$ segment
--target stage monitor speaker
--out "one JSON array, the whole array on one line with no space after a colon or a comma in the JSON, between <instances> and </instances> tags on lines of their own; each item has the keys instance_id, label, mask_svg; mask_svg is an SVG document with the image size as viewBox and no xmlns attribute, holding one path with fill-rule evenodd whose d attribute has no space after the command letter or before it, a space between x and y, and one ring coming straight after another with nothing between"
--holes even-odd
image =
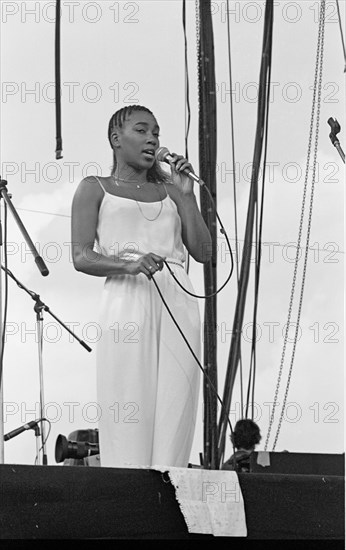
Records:
<instances>
[{"instance_id":1,"label":"stage monitor speaker","mask_svg":"<svg viewBox=\"0 0 346 550\"><path fill-rule=\"evenodd\" d=\"M250 472L259 473L271 473L315 475L327 475L344 476L344 468L345 454L298 453L294 452L269 452L259 451L251 453L250 460Z\"/></svg>"}]
</instances>

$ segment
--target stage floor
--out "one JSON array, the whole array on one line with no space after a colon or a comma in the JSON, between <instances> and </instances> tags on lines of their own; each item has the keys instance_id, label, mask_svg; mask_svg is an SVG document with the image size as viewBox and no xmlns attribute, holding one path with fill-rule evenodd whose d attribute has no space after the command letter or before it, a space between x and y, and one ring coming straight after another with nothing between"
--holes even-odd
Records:
<instances>
[{"instance_id":1,"label":"stage floor","mask_svg":"<svg viewBox=\"0 0 346 550\"><path fill-rule=\"evenodd\" d=\"M175 496L175 490L166 473L162 473L155 470L135 469L100 468L77 466L36 466L5 464L0 466L0 488L1 494L0 539L170 539L215 538L211 535L196 535L189 533ZM238 475L244 502L248 535L246 539L277 539L342 540L344 536L344 477L329 475L300 475L245 473Z\"/></svg>"}]
</instances>

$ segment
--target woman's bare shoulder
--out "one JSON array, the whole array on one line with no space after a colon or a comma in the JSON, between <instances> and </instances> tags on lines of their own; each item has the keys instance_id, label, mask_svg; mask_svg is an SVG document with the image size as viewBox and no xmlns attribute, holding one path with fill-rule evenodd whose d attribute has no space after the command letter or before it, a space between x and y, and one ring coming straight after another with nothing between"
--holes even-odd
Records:
<instances>
[{"instance_id":1,"label":"woman's bare shoulder","mask_svg":"<svg viewBox=\"0 0 346 550\"><path fill-rule=\"evenodd\" d=\"M87 195L96 197L103 196L105 190L107 185L107 179L109 178L97 176L87 176L81 180L77 187L76 191L76 195Z\"/></svg>"},{"instance_id":2,"label":"woman's bare shoulder","mask_svg":"<svg viewBox=\"0 0 346 550\"><path fill-rule=\"evenodd\" d=\"M180 193L179 191L174 184L170 181L166 182L165 182L164 186L170 198L178 205L180 200Z\"/></svg>"},{"instance_id":3,"label":"woman's bare shoulder","mask_svg":"<svg viewBox=\"0 0 346 550\"><path fill-rule=\"evenodd\" d=\"M80 207L83 210L88 210L96 208L98 210L101 204L105 194L105 190L103 180L106 180L108 178L102 178L98 176L87 176L81 180L76 189L73 199L73 207L78 211Z\"/></svg>"}]
</instances>

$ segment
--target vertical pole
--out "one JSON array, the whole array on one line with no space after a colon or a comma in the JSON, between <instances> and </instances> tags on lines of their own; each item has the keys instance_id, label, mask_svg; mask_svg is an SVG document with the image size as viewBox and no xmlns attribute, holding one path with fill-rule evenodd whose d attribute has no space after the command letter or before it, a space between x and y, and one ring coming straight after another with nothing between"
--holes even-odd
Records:
<instances>
[{"instance_id":1,"label":"vertical pole","mask_svg":"<svg viewBox=\"0 0 346 550\"><path fill-rule=\"evenodd\" d=\"M199 89L199 169L202 179L208 187L213 197L216 207L216 97L213 31L210 1L200 0L199 5L199 24L198 65ZM217 322L217 296L205 300L204 323L204 368L208 378L204 376L204 444L203 467L207 469L216 469L218 464L217 455L217 397L215 393L217 389L217 342L216 338ZM212 260L204 265L204 288L207 295L217 291L217 253L216 216L208 194L201 187L200 192L201 212L211 234L213 249Z\"/></svg>"}]
</instances>

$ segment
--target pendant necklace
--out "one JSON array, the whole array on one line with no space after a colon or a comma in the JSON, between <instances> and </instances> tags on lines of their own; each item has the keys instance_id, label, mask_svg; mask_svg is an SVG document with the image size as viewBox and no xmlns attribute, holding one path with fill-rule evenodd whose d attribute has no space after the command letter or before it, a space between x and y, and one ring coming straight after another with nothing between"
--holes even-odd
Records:
<instances>
[{"instance_id":1,"label":"pendant necklace","mask_svg":"<svg viewBox=\"0 0 346 550\"><path fill-rule=\"evenodd\" d=\"M126 183L136 183L136 188L139 189L143 187L147 182L148 181L146 181L141 184L137 183L137 180L128 180L120 178L116 178L114 174L114 180L116 185L119 186L118 181L120 181Z\"/></svg>"}]
</instances>

